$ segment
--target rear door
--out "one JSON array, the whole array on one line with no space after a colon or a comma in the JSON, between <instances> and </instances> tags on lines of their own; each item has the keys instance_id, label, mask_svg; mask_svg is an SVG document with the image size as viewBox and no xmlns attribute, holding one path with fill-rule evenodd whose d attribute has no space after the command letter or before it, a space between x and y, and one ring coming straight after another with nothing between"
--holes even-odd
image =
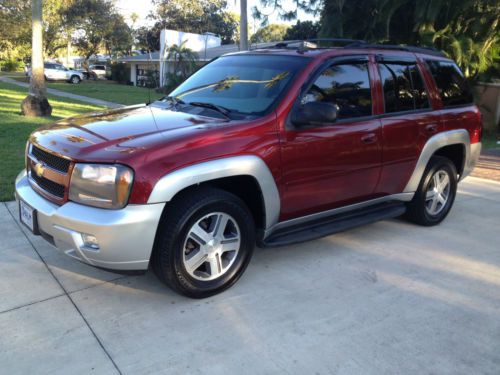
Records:
<instances>
[{"instance_id":1,"label":"rear door","mask_svg":"<svg viewBox=\"0 0 500 375\"><path fill-rule=\"evenodd\" d=\"M441 130L440 117L439 113L432 108L427 88L422 75L421 67L413 56L377 56L377 63L380 82L379 86L383 99L383 113L380 117L382 126L383 141L382 152L382 169L379 183L376 190L381 195L401 193L404 189L412 174L421 151L427 140Z\"/></svg>"},{"instance_id":2,"label":"rear door","mask_svg":"<svg viewBox=\"0 0 500 375\"><path fill-rule=\"evenodd\" d=\"M299 105L311 101L326 101L337 105L339 109L337 121L312 127L296 127L288 124L282 145L283 176L285 183L285 191L282 202L282 220L305 215L369 199L372 195L378 179L380 170L381 147L380 142L381 137L379 120L373 116L373 106L368 57L364 56L337 59L322 67L304 88L295 105Z\"/></svg>"},{"instance_id":3,"label":"rear door","mask_svg":"<svg viewBox=\"0 0 500 375\"><path fill-rule=\"evenodd\" d=\"M442 109L441 112L441 117L444 130L463 129L467 129L471 135L471 142L476 141L480 141L480 123L481 119L480 114L473 101L473 95L467 82L457 65L453 61L433 60L424 60L436 86Z\"/></svg>"},{"instance_id":4,"label":"rear door","mask_svg":"<svg viewBox=\"0 0 500 375\"><path fill-rule=\"evenodd\" d=\"M48 79L52 80L56 80L57 78L56 70L55 68L55 64L51 63L45 63L44 66L44 73L47 78Z\"/></svg>"}]
</instances>

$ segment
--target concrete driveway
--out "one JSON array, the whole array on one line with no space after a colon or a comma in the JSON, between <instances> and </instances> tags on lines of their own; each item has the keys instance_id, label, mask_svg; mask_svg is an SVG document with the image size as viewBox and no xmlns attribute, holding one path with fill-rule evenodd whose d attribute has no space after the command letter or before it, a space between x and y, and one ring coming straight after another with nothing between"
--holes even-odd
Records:
<instances>
[{"instance_id":1,"label":"concrete driveway","mask_svg":"<svg viewBox=\"0 0 500 375\"><path fill-rule=\"evenodd\" d=\"M133 374L160 373L180 374L500 374L500 184L469 177L461 186L455 206L447 220L438 227L424 228L396 220L385 221L300 245L257 251L244 277L230 291L206 300L192 300L176 295L157 281L152 273L142 276L122 276L94 269L61 255L40 238L29 235L17 223L16 203L0 204L0 374L110 374L114 373Z\"/></svg>"}]
</instances>

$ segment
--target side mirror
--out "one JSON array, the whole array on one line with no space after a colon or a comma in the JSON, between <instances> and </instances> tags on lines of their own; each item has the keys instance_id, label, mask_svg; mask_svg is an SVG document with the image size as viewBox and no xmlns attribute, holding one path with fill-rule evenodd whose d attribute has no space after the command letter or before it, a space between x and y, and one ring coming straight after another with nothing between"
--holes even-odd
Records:
<instances>
[{"instance_id":1,"label":"side mirror","mask_svg":"<svg viewBox=\"0 0 500 375\"><path fill-rule=\"evenodd\" d=\"M337 120L338 111L338 107L337 105L325 102L308 102L293 109L291 116L291 123L298 126L319 125L333 123Z\"/></svg>"}]
</instances>

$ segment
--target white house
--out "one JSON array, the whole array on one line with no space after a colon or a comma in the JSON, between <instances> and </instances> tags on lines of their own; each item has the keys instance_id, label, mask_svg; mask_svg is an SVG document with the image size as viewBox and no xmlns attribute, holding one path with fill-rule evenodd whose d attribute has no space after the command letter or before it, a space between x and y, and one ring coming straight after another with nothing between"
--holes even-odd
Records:
<instances>
[{"instance_id":1,"label":"white house","mask_svg":"<svg viewBox=\"0 0 500 375\"><path fill-rule=\"evenodd\" d=\"M143 86L148 80L148 73L155 72L160 78L161 87L165 82L163 82L166 73L171 71L171 62L167 58L169 48L175 44L179 45L185 41L187 47L194 51L198 54L198 61L202 62L206 62L226 53L238 51L238 46L234 44L230 45L221 45L221 38L211 33L200 34L188 33L165 29L161 31L160 38L160 51L153 52L135 56L131 56L120 58L119 61L123 62L130 66L130 81L135 85Z\"/></svg>"},{"instance_id":2,"label":"white house","mask_svg":"<svg viewBox=\"0 0 500 375\"><path fill-rule=\"evenodd\" d=\"M164 80L167 72L172 72L172 61L167 59L168 49L175 44L179 45L186 40L186 47L198 53L198 62L203 63L208 62L215 58L225 54L239 51L239 44L233 44L221 45L221 38L211 33L200 34L188 33L164 29L160 35L160 51L153 52L139 55L120 58L118 61L123 62L130 66L130 80L134 85L143 86L150 80L148 74L154 72L156 76L160 77L160 87L165 84ZM252 45L252 49L257 48L267 48L275 45L280 41L260 43ZM302 41L288 41L292 44L298 45Z\"/></svg>"}]
</instances>

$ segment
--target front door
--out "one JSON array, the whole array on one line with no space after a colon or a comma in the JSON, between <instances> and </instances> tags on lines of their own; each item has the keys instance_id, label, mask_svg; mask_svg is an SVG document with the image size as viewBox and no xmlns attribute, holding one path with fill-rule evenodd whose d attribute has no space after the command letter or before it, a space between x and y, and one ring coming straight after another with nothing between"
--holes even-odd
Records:
<instances>
[{"instance_id":1,"label":"front door","mask_svg":"<svg viewBox=\"0 0 500 375\"><path fill-rule=\"evenodd\" d=\"M373 104L368 65L368 58L358 57L350 61L344 58L341 62L333 62L318 73L299 98L296 106L311 101L329 102L338 106L338 121L311 127L299 127L287 125L282 146L283 179L285 183L285 191L283 195L281 220L285 220L354 203L371 198L379 177L381 162L381 136L380 121L372 116Z\"/></svg>"}]
</instances>

